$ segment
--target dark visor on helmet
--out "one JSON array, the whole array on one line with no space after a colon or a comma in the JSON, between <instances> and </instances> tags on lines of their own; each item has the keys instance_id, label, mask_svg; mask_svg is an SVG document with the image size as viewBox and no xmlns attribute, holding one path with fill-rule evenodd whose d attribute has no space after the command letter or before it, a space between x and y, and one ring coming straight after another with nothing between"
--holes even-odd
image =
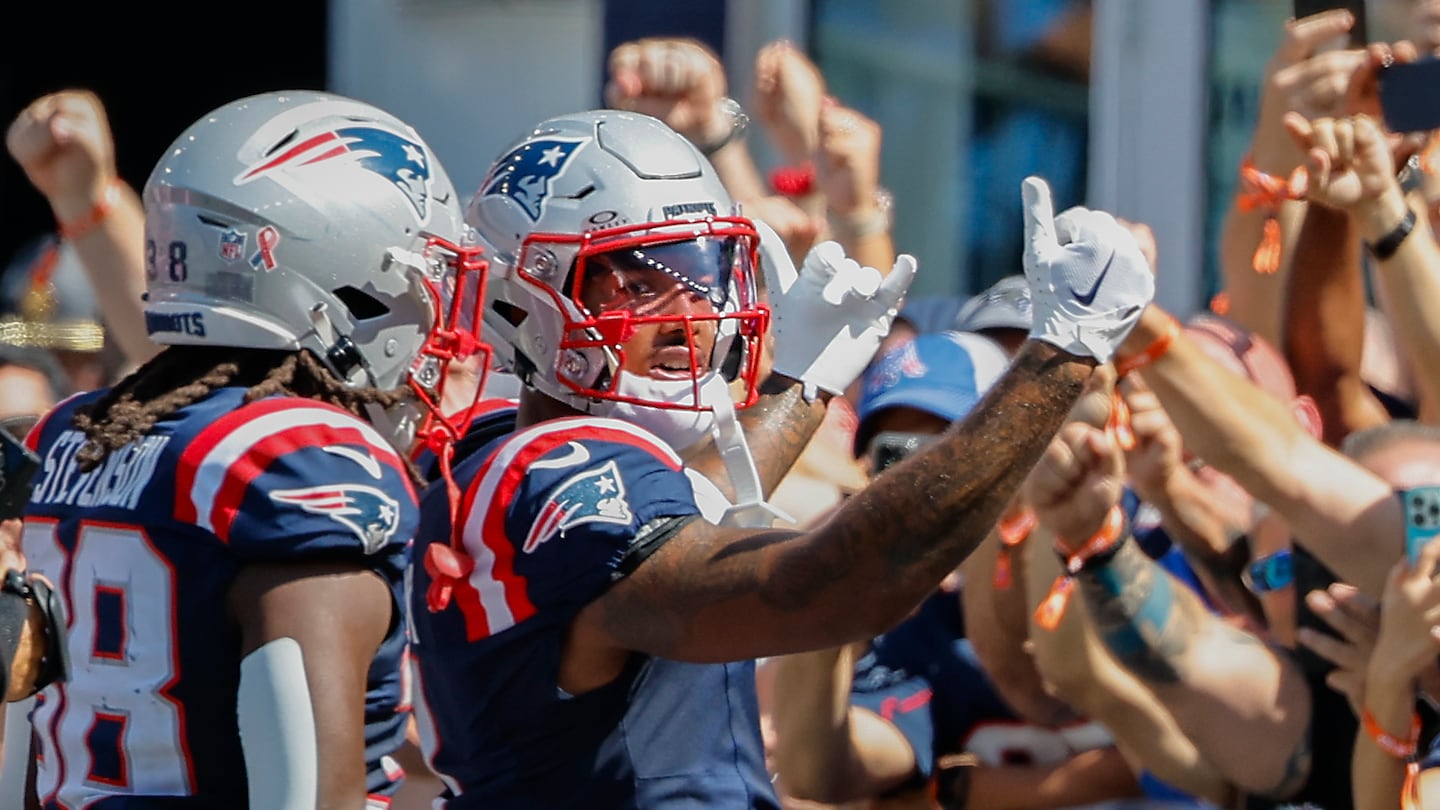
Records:
<instances>
[{"instance_id":1,"label":"dark visor on helmet","mask_svg":"<svg viewBox=\"0 0 1440 810\"><path fill-rule=\"evenodd\" d=\"M680 242L629 247L593 256L587 273L610 271L636 276L639 282L649 288L664 286L666 281L708 301L716 311L722 310L728 302L738 243L735 237L702 236ZM650 293L660 295L668 293L671 289L647 289Z\"/></svg>"}]
</instances>

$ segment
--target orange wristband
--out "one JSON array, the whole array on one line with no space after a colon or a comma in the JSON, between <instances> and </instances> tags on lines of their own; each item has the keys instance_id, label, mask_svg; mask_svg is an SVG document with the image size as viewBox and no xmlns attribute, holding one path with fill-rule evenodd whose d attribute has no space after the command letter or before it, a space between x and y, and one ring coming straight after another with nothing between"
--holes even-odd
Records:
<instances>
[{"instance_id":1,"label":"orange wristband","mask_svg":"<svg viewBox=\"0 0 1440 810\"><path fill-rule=\"evenodd\" d=\"M115 177L107 186L100 200L86 213L72 220L58 223L57 231L63 240L72 241L83 237L94 231L105 219L119 200L121 191L121 181Z\"/></svg>"},{"instance_id":2,"label":"orange wristband","mask_svg":"<svg viewBox=\"0 0 1440 810\"><path fill-rule=\"evenodd\" d=\"M1420 720L1418 715L1413 715L1408 741L1403 741L1388 733L1375 719L1367 705L1362 708L1362 725L1367 735L1384 752L1397 759L1408 760L1415 756L1420 729Z\"/></svg>"},{"instance_id":3,"label":"orange wristband","mask_svg":"<svg viewBox=\"0 0 1440 810\"><path fill-rule=\"evenodd\" d=\"M1287 200L1304 199L1294 191L1300 184L1300 176L1305 170L1298 166L1286 180L1256 169L1252 155L1247 154L1242 161L1240 172L1240 183L1241 189L1236 198L1237 206L1243 213L1262 209L1265 213L1261 239L1252 258L1252 267L1258 274L1274 274L1278 269L1281 256L1281 234L1277 214L1280 204Z\"/></svg>"},{"instance_id":4,"label":"orange wristband","mask_svg":"<svg viewBox=\"0 0 1440 810\"><path fill-rule=\"evenodd\" d=\"M1122 376L1148 365L1159 359L1168 351L1181 329L1180 324L1173 316L1169 316L1163 331L1152 343L1136 354L1123 358L1117 357L1115 363L1117 374Z\"/></svg>"},{"instance_id":5,"label":"orange wristband","mask_svg":"<svg viewBox=\"0 0 1440 810\"><path fill-rule=\"evenodd\" d=\"M1064 573L1055 579L1050 591L1034 611L1033 619L1040 628L1053 631L1062 619L1074 586L1074 576L1082 570L1086 562L1115 545L1123 537L1126 526L1125 514L1118 504L1111 507L1100 528L1077 550L1071 551L1068 546L1062 547L1057 539L1056 549L1064 555Z\"/></svg>"}]
</instances>

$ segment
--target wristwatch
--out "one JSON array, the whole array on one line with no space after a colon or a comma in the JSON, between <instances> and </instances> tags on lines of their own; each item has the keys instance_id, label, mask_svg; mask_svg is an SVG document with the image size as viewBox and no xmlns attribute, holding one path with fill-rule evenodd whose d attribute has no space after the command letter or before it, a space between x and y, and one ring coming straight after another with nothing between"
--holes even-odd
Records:
<instances>
[{"instance_id":1,"label":"wristwatch","mask_svg":"<svg viewBox=\"0 0 1440 810\"><path fill-rule=\"evenodd\" d=\"M1292 552L1288 549L1283 549L1272 554L1254 560L1241 571L1241 580L1250 591L1257 595L1271 592L1292 585L1294 580L1294 570Z\"/></svg>"}]
</instances>

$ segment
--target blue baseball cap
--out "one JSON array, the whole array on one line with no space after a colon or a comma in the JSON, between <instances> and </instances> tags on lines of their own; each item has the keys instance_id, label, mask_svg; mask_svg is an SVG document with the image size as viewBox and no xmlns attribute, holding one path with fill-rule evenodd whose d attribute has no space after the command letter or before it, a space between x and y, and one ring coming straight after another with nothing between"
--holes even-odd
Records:
<instances>
[{"instance_id":1,"label":"blue baseball cap","mask_svg":"<svg viewBox=\"0 0 1440 810\"><path fill-rule=\"evenodd\" d=\"M1009 358L998 342L986 336L970 332L943 331L922 334L875 359L866 370L857 411L858 423L855 440L855 452L859 455L871 439L874 415L889 408L906 407L927 412L952 422L963 418L1002 374L1009 363Z\"/></svg>"}]
</instances>

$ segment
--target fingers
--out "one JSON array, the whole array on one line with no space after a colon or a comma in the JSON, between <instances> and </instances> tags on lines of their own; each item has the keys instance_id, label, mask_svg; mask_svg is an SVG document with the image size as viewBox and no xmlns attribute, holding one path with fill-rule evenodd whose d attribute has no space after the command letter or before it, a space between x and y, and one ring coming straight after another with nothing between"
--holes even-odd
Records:
<instances>
[{"instance_id":1,"label":"fingers","mask_svg":"<svg viewBox=\"0 0 1440 810\"><path fill-rule=\"evenodd\" d=\"M814 276L828 280L834 273L836 268L847 259L842 246L834 240L828 240L814 246L806 256L801 269L802 273Z\"/></svg>"},{"instance_id":2,"label":"fingers","mask_svg":"<svg viewBox=\"0 0 1440 810\"><path fill-rule=\"evenodd\" d=\"M86 90L66 90L46 95L32 102L12 121L6 135L7 148L14 159L23 166L30 167L57 149L76 144L101 165L109 161L109 128L103 105L93 92Z\"/></svg>"},{"instance_id":3,"label":"fingers","mask_svg":"<svg viewBox=\"0 0 1440 810\"><path fill-rule=\"evenodd\" d=\"M1335 141L1337 160L1347 165L1353 162L1355 154L1354 124L1350 119L1336 120L1333 130L1333 134Z\"/></svg>"},{"instance_id":4,"label":"fingers","mask_svg":"<svg viewBox=\"0 0 1440 810\"><path fill-rule=\"evenodd\" d=\"M1040 460L1032 470L1026 481L1026 496L1037 508L1048 507L1062 501L1082 480L1081 468L1075 454L1075 450L1065 436L1066 431L1072 428L1073 422L1055 436L1047 447Z\"/></svg>"},{"instance_id":5,"label":"fingers","mask_svg":"<svg viewBox=\"0 0 1440 810\"><path fill-rule=\"evenodd\" d=\"M1367 656L1354 645L1330 635L1305 627L1298 629L1296 638L1301 644L1323 659L1341 668L1364 668Z\"/></svg>"},{"instance_id":6,"label":"fingers","mask_svg":"<svg viewBox=\"0 0 1440 810\"><path fill-rule=\"evenodd\" d=\"M651 38L623 44L612 50L607 67L611 78L606 88L607 103L621 103L641 95L668 97L683 95L714 73L719 63L706 46L695 40L674 38Z\"/></svg>"},{"instance_id":7,"label":"fingers","mask_svg":"<svg viewBox=\"0 0 1440 810\"><path fill-rule=\"evenodd\" d=\"M1353 147L1356 152L1362 152L1379 144L1385 140L1384 134L1375 119L1369 116L1357 116L1352 120L1353 138Z\"/></svg>"},{"instance_id":8,"label":"fingers","mask_svg":"<svg viewBox=\"0 0 1440 810\"><path fill-rule=\"evenodd\" d=\"M1331 157L1332 163L1345 159L1339 151L1340 137L1336 131L1341 122L1331 118L1323 118L1312 122L1312 129L1313 149L1320 150Z\"/></svg>"},{"instance_id":9,"label":"fingers","mask_svg":"<svg viewBox=\"0 0 1440 810\"><path fill-rule=\"evenodd\" d=\"M1373 644L1376 629L1364 612L1343 605L1326 590L1313 590L1305 596L1306 604L1312 611L1345 639L1353 643Z\"/></svg>"},{"instance_id":10,"label":"fingers","mask_svg":"<svg viewBox=\"0 0 1440 810\"><path fill-rule=\"evenodd\" d=\"M847 295L857 294L863 273L860 265L852 259L842 256L840 261L826 264L831 274L822 291L823 298L831 304L839 305ZM872 293L878 286L879 280L878 273L872 270L875 274L874 284L871 288Z\"/></svg>"},{"instance_id":11,"label":"fingers","mask_svg":"<svg viewBox=\"0 0 1440 810\"><path fill-rule=\"evenodd\" d=\"M1415 563L1411 568L1411 574L1415 579L1428 581L1435 572L1436 566L1440 561L1440 535L1427 541L1421 548Z\"/></svg>"},{"instance_id":12,"label":"fingers","mask_svg":"<svg viewBox=\"0 0 1440 810\"><path fill-rule=\"evenodd\" d=\"M1323 45L1347 33L1355 23L1353 15L1347 9L1332 9L1287 23L1284 39L1275 54L1276 60L1286 65L1298 62L1311 56Z\"/></svg>"},{"instance_id":13,"label":"fingers","mask_svg":"<svg viewBox=\"0 0 1440 810\"><path fill-rule=\"evenodd\" d=\"M1407 40L1402 40L1391 44L1391 54L1395 63L1407 63L1416 61L1420 58L1421 54L1420 50L1414 42Z\"/></svg>"},{"instance_id":14,"label":"fingers","mask_svg":"<svg viewBox=\"0 0 1440 810\"><path fill-rule=\"evenodd\" d=\"M1088 463L1087 476L1095 476L1117 482L1124 477L1125 469L1123 457L1117 437L1110 432L1102 429L1090 431L1086 436L1087 458Z\"/></svg>"},{"instance_id":15,"label":"fingers","mask_svg":"<svg viewBox=\"0 0 1440 810\"><path fill-rule=\"evenodd\" d=\"M918 269L918 262L914 256L907 254L900 254L897 258L889 273L881 283L876 295L877 300L889 306L897 306L912 284Z\"/></svg>"},{"instance_id":16,"label":"fingers","mask_svg":"<svg viewBox=\"0 0 1440 810\"><path fill-rule=\"evenodd\" d=\"M1309 119L1297 112L1291 111L1283 115L1282 122L1285 129L1298 148L1303 151L1310 149L1313 144L1313 128Z\"/></svg>"},{"instance_id":17,"label":"fingers","mask_svg":"<svg viewBox=\"0 0 1440 810\"><path fill-rule=\"evenodd\" d=\"M799 276L808 279L807 283L820 287L822 297L831 305L838 305L845 294L847 281L844 277L853 278L858 272L859 266L845 255L843 248L836 241L828 240L813 247L806 256L799 272Z\"/></svg>"},{"instance_id":18,"label":"fingers","mask_svg":"<svg viewBox=\"0 0 1440 810\"><path fill-rule=\"evenodd\" d=\"M1140 247L1133 233L1121 225L1117 219L1108 212L1075 206L1061 213L1054 221L1060 244L1090 243L1105 246L1112 250L1133 249L1138 252Z\"/></svg>"},{"instance_id":19,"label":"fingers","mask_svg":"<svg viewBox=\"0 0 1440 810\"><path fill-rule=\"evenodd\" d=\"M1022 181L1022 199L1024 211L1024 231L1026 245L1041 255L1055 251L1059 246L1055 229L1055 218L1050 187L1046 181L1036 176L1029 176Z\"/></svg>"},{"instance_id":20,"label":"fingers","mask_svg":"<svg viewBox=\"0 0 1440 810\"><path fill-rule=\"evenodd\" d=\"M755 74L754 84L756 92L763 95L772 93L778 88L780 64L784 49L788 47L788 43L784 40L777 40L766 44L757 53L754 70Z\"/></svg>"},{"instance_id":21,"label":"fingers","mask_svg":"<svg viewBox=\"0 0 1440 810\"><path fill-rule=\"evenodd\" d=\"M1341 610L1372 633L1378 629L1380 612L1380 603L1376 598L1362 592L1356 587L1348 583L1339 582L1330 584L1326 592Z\"/></svg>"}]
</instances>

